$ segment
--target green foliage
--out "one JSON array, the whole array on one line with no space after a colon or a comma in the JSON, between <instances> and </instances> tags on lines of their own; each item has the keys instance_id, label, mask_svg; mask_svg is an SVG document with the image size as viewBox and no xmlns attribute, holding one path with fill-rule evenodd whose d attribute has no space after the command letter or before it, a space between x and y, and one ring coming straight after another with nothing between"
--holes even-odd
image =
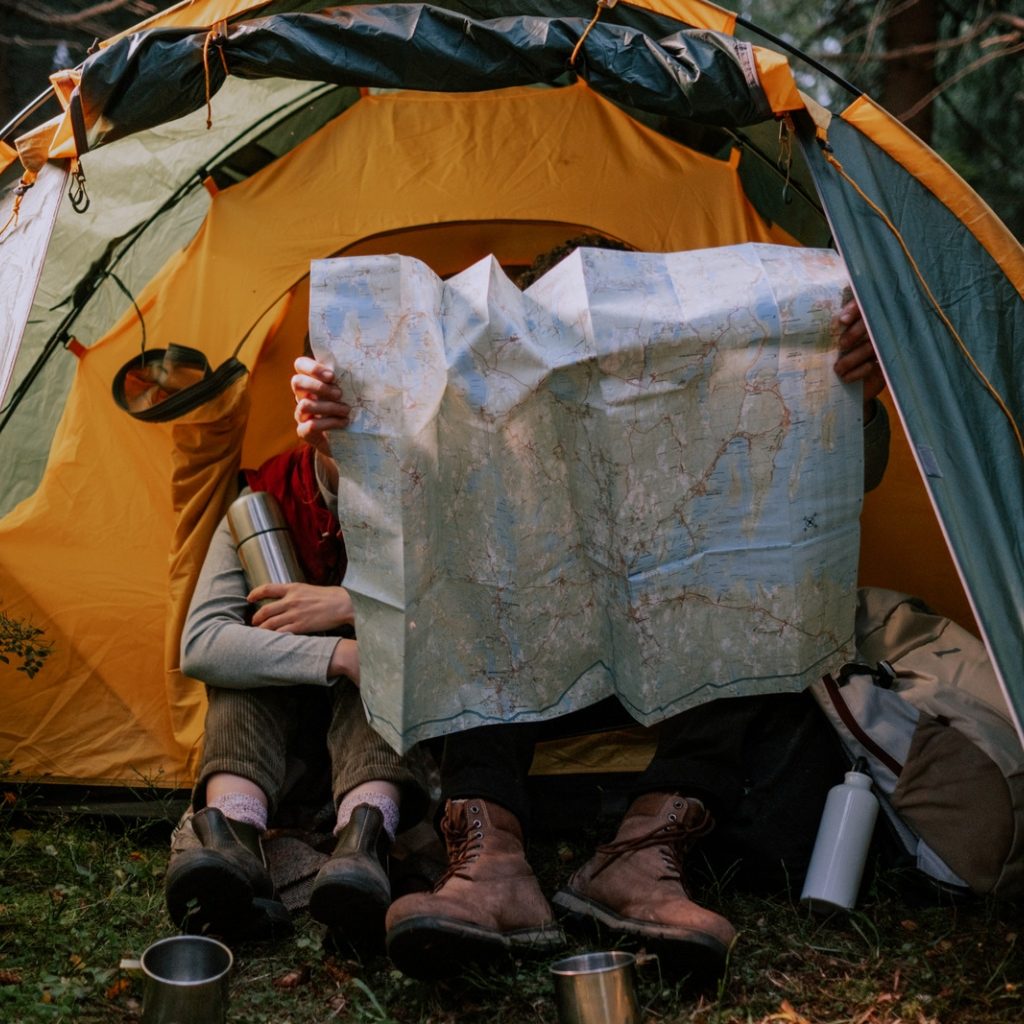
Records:
<instances>
[{"instance_id":1,"label":"green foliage","mask_svg":"<svg viewBox=\"0 0 1024 1024\"><path fill-rule=\"evenodd\" d=\"M755 24L792 44L876 100L882 101L888 79L901 62L887 38L887 30L892 18L921 10L921 37L913 41L921 59L934 65L935 87L926 97L900 97L899 117L919 103L932 108L933 126L929 144L979 193L1018 238L1024 238L1024 169L1017 155L1017 140L1024 138L1024 33L1020 3L1007 5L998 0L979 0L969 5L956 0L939 0L934 22L925 11L927 0L830 0L812 6L797 0L743 0L737 8ZM800 71L798 84L832 109L842 109L850 97L808 65Z\"/></svg>"},{"instance_id":2,"label":"green foliage","mask_svg":"<svg viewBox=\"0 0 1024 1024\"><path fill-rule=\"evenodd\" d=\"M123 1012L131 984L119 969L120 960L147 945L162 914L160 883L166 860L164 835L156 842L140 827L107 827L62 816L38 822L26 818L19 801L6 798L0 832L0 1020L20 1024L48 1021L105 1021L129 1019Z\"/></svg>"},{"instance_id":3,"label":"green foliage","mask_svg":"<svg viewBox=\"0 0 1024 1024\"><path fill-rule=\"evenodd\" d=\"M663 1024L1016 1024L1024 1018L1024 958L1018 933L1020 909L987 901L956 905L934 897L910 901L894 875L880 875L859 911L852 918L821 921L784 899L743 895L724 879L707 896L741 931L727 980L716 990L696 991L686 980L662 976L657 959L648 958L639 966L639 993L645 1021ZM76 1021L91 1024L139 1020L142 990L138 977L119 968L123 958L137 958L150 943L174 933L163 907L162 887L170 825L103 824L68 813L53 818L7 800L0 804L0 1019L9 1024ZM435 984L410 981L381 957L363 963L324 949L322 927L301 914L294 937L274 945L237 946L228 1021L249 1024L309 1024L337 1021L355 1024L557 1024L552 985L546 962L525 961ZM532 854L546 890L564 878L590 849L589 841L536 842ZM567 953L597 947L580 938L570 940Z\"/></svg>"},{"instance_id":4,"label":"green foliage","mask_svg":"<svg viewBox=\"0 0 1024 1024\"><path fill-rule=\"evenodd\" d=\"M12 657L20 661L16 670L25 673L29 678L33 678L43 666L46 658L52 653L53 647L52 642L43 641L44 631L40 628L15 619L0 610L0 663L11 664Z\"/></svg>"}]
</instances>

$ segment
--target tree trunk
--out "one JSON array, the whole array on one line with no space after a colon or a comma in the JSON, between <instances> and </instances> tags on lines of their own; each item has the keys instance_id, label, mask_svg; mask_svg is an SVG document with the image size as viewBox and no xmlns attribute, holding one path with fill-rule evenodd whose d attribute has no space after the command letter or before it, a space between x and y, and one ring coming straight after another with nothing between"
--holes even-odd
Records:
<instances>
[{"instance_id":1,"label":"tree trunk","mask_svg":"<svg viewBox=\"0 0 1024 1024\"><path fill-rule=\"evenodd\" d=\"M932 137L933 115L931 102L910 117L904 116L936 87L935 52L931 51L923 54L909 54L886 63L881 102L923 140L930 143ZM886 21L886 49L890 52L937 42L939 29L939 13L937 0L915 0Z\"/></svg>"},{"instance_id":2,"label":"tree trunk","mask_svg":"<svg viewBox=\"0 0 1024 1024\"><path fill-rule=\"evenodd\" d=\"M18 112L16 108L17 102L11 87L11 73L9 69L9 44L0 38L0 128L9 121L12 116Z\"/></svg>"}]
</instances>

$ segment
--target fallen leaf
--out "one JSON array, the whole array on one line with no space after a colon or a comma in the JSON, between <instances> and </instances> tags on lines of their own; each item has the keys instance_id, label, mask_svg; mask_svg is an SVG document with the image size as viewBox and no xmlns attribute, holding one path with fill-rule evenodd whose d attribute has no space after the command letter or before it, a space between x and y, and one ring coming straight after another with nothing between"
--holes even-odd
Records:
<instances>
[{"instance_id":1,"label":"fallen leaf","mask_svg":"<svg viewBox=\"0 0 1024 1024\"><path fill-rule=\"evenodd\" d=\"M351 979L351 973L332 959L329 958L324 961L324 967L332 980L339 984L347 984Z\"/></svg>"},{"instance_id":2,"label":"fallen leaf","mask_svg":"<svg viewBox=\"0 0 1024 1024\"><path fill-rule=\"evenodd\" d=\"M784 999L781 1003L779 1012L771 1014L764 1018L761 1024L812 1024L809 1020L797 1012L789 1001Z\"/></svg>"},{"instance_id":3,"label":"fallen leaf","mask_svg":"<svg viewBox=\"0 0 1024 1024\"><path fill-rule=\"evenodd\" d=\"M918 923L912 920L906 919L900 922L900 926L906 931L913 932L919 929Z\"/></svg>"},{"instance_id":4,"label":"fallen leaf","mask_svg":"<svg viewBox=\"0 0 1024 1024\"><path fill-rule=\"evenodd\" d=\"M105 995L106 999L111 1000L115 999L126 991L131 988L131 983L129 979L123 977L118 979L105 990Z\"/></svg>"},{"instance_id":5,"label":"fallen leaf","mask_svg":"<svg viewBox=\"0 0 1024 1024\"><path fill-rule=\"evenodd\" d=\"M308 982L310 977L310 969L307 964L289 971L273 980L273 987L286 990L295 988Z\"/></svg>"},{"instance_id":6,"label":"fallen leaf","mask_svg":"<svg viewBox=\"0 0 1024 1024\"><path fill-rule=\"evenodd\" d=\"M33 839L33 833L27 829L15 829L10 833L12 844L16 846L22 846L27 844Z\"/></svg>"},{"instance_id":7,"label":"fallen leaf","mask_svg":"<svg viewBox=\"0 0 1024 1024\"><path fill-rule=\"evenodd\" d=\"M22 975L20 971L11 969L0 969L0 985L13 985L22 983Z\"/></svg>"}]
</instances>

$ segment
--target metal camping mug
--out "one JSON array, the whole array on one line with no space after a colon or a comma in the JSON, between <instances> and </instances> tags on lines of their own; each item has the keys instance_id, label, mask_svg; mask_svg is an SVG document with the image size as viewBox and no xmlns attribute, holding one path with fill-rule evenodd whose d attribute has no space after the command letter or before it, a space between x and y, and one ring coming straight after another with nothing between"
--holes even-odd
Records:
<instances>
[{"instance_id":1,"label":"metal camping mug","mask_svg":"<svg viewBox=\"0 0 1024 1024\"><path fill-rule=\"evenodd\" d=\"M228 985L233 956L229 948L217 940L202 936L181 935L161 940L149 946L141 956L140 965L144 978L142 1024L224 1024L228 1005Z\"/></svg>"},{"instance_id":2,"label":"metal camping mug","mask_svg":"<svg viewBox=\"0 0 1024 1024\"><path fill-rule=\"evenodd\" d=\"M588 953L565 958L552 964L550 970L554 977L557 1010L561 1024L637 1024L640 1017L635 985L635 957L630 953L618 951Z\"/></svg>"},{"instance_id":3,"label":"metal camping mug","mask_svg":"<svg viewBox=\"0 0 1024 1024\"><path fill-rule=\"evenodd\" d=\"M234 501L227 511L228 525L234 539L237 553L250 588L266 583L304 582L305 577L299 563L289 529L277 500L270 493L259 491L243 495Z\"/></svg>"}]
</instances>

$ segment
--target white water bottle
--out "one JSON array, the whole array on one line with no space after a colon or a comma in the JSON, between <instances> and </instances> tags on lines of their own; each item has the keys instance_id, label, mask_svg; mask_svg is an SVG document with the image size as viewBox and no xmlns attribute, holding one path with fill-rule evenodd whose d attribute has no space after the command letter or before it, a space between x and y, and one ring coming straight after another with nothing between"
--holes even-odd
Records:
<instances>
[{"instance_id":1,"label":"white water bottle","mask_svg":"<svg viewBox=\"0 0 1024 1024\"><path fill-rule=\"evenodd\" d=\"M871 790L872 779L866 772L866 761L859 757L851 770L845 774L844 782L832 788L827 796L801 898L811 909L819 911L851 910L855 905L878 812L878 802Z\"/></svg>"}]
</instances>

